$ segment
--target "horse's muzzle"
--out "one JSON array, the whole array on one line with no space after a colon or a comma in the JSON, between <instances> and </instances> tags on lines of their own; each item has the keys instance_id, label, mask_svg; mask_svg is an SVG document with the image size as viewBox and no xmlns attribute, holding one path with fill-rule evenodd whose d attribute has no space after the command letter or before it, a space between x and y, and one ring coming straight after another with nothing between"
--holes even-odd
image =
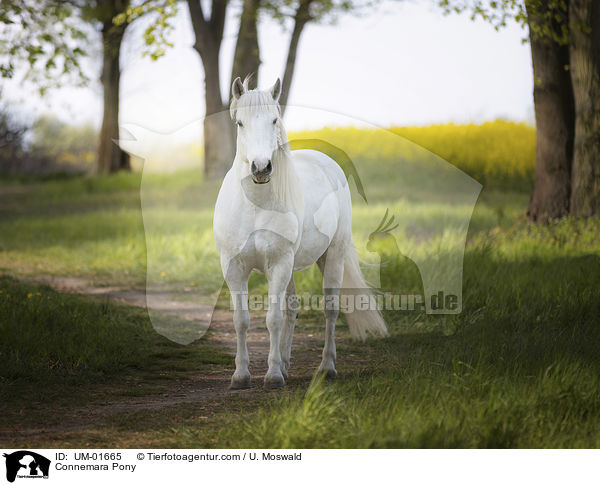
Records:
<instances>
[{"instance_id":1,"label":"horse's muzzle","mask_svg":"<svg viewBox=\"0 0 600 485\"><path fill-rule=\"evenodd\" d=\"M251 168L251 173L252 179L255 184L265 184L269 182L271 177L272 171L272 164L270 160L269 160L266 166L262 169L258 169L256 163L252 161Z\"/></svg>"}]
</instances>

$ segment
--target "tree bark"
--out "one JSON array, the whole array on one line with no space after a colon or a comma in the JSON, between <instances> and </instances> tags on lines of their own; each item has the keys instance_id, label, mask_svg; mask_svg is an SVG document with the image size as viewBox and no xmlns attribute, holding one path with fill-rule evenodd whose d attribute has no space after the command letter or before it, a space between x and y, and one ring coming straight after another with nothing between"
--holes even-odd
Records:
<instances>
[{"instance_id":1,"label":"tree bark","mask_svg":"<svg viewBox=\"0 0 600 485\"><path fill-rule=\"evenodd\" d=\"M300 38L305 26L310 20L310 15L309 11L312 0L301 0L296 11L294 18L294 27L290 39L284 74L282 82L282 89L280 101L282 117L286 109L295 69L297 52Z\"/></svg>"},{"instance_id":2,"label":"tree bark","mask_svg":"<svg viewBox=\"0 0 600 485\"><path fill-rule=\"evenodd\" d=\"M99 137L98 158L98 172L103 173L113 173L118 171L131 169L129 154L121 150L115 141L119 139L119 112L120 60L120 49L126 26L127 25L115 26L111 19L120 12L119 8L126 8L125 3L113 0L108 6L110 9L109 14L103 24L102 32L103 48L103 67L101 77L101 81L103 89L103 119Z\"/></svg>"},{"instance_id":3,"label":"tree bark","mask_svg":"<svg viewBox=\"0 0 600 485\"><path fill-rule=\"evenodd\" d=\"M558 218L569 213L570 184L574 134L574 105L570 75L568 71L569 59L569 49L546 36L536 35L530 27L530 39L535 83L534 88L534 98L537 140L536 165L533 190L530 200L527 214L530 220L543 223L551 219ZM530 23L538 21L530 12ZM560 28L555 25L550 28Z\"/></svg>"},{"instance_id":4,"label":"tree bark","mask_svg":"<svg viewBox=\"0 0 600 485\"><path fill-rule=\"evenodd\" d=\"M572 172L571 207L571 215L582 217L600 215L600 2L593 0L570 0L570 60L571 77L575 101L575 136Z\"/></svg>"},{"instance_id":5,"label":"tree bark","mask_svg":"<svg viewBox=\"0 0 600 485\"><path fill-rule=\"evenodd\" d=\"M203 125L204 141L204 164L205 176L209 179L218 179L224 177L231 165L235 155L234 132L232 122L229 117L228 108L222 102L220 86L220 73L218 61L219 49L212 48L204 55L205 61L205 94L206 114Z\"/></svg>"},{"instance_id":6,"label":"tree bark","mask_svg":"<svg viewBox=\"0 0 600 485\"><path fill-rule=\"evenodd\" d=\"M205 76L205 99L206 113L204 121L204 164L205 176L210 179L221 178L231 166L235 153L233 126L227 115L227 107L223 103L220 87L220 77L219 56L223 33L227 0L212 0L210 20L205 17L200 0L187 0L195 36L194 48L199 54L203 64Z\"/></svg>"},{"instance_id":7,"label":"tree bark","mask_svg":"<svg viewBox=\"0 0 600 485\"><path fill-rule=\"evenodd\" d=\"M249 81L249 86L251 90L258 85L260 58L260 54L258 40L258 19L260 0L244 0L234 55L231 78L229 85L231 86L236 78L240 77L243 81L247 75L252 75Z\"/></svg>"}]
</instances>

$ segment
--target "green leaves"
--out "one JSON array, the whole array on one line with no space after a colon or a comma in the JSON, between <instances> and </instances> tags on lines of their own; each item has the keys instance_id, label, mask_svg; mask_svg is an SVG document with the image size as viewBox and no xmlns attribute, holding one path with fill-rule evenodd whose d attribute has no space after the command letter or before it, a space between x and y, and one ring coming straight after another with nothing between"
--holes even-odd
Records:
<instances>
[{"instance_id":1,"label":"green leaves","mask_svg":"<svg viewBox=\"0 0 600 485\"><path fill-rule=\"evenodd\" d=\"M507 21L514 21L523 27L529 27L531 35L542 37L552 40L562 45L568 44L569 38L568 6L564 0L460 0L456 1L446 0L439 0L438 5L443 9L445 14L456 13L470 13L471 20L482 19L491 24L495 30L499 30L507 25ZM571 26L571 28L585 29L585 26ZM524 38L524 43L528 40Z\"/></svg>"},{"instance_id":2,"label":"green leaves","mask_svg":"<svg viewBox=\"0 0 600 485\"><path fill-rule=\"evenodd\" d=\"M121 25L125 23L130 23L143 16L150 16L153 20L144 31L143 36L145 47L143 55L155 60L165 55L166 50L173 47L174 44L168 40L170 35L174 29L173 21L177 14L177 0L148 0L139 5L128 8L125 12L114 17L113 22L116 25Z\"/></svg>"},{"instance_id":3,"label":"green leaves","mask_svg":"<svg viewBox=\"0 0 600 485\"><path fill-rule=\"evenodd\" d=\"M40 93L45 93L47 89L67 84L83 85L89 82L79 63L79 59L86 55L88 36L84 25L75 13L75 8L69 3L56 0L20 0L14 1L0 0L0 76L4 78L13 78L19 67L25 69L25 78L37 85Z\"/></svg>"}]
</instances>

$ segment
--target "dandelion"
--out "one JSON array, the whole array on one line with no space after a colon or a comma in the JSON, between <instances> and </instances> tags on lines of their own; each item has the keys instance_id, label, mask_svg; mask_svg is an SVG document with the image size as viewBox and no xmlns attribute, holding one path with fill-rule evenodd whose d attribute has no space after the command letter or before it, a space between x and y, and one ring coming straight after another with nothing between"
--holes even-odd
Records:
<instances>
[{"instance_id":1,"label":"dandelion","mask_svg":"<svg viewBox=\"0 0 600 485\"><path fill-rule=\"evenodd\" d=\"M41 296L41 292L36 292L37 297L38 296Z\"/></svg>"},{"instance_id":2,"label":"dandelion","mask_svg":"<svg viewBox=\"0 0 600 485\"><path fill-rule=\"evenodd\" d=\"M28 293L27 296L27 298L32 298L33 297L33 293Z\"/></svg>"},{"instance_id":3,"label":"dandelion","mask_svg":"<svg viewBox=\"0 0 600 485\"><path fill-rule=\"evenodd\" d=\"M162 277L165 277L166 275L166 271L165 273L164 271L160 273L161 278Z\"/></svg>"}]
</instances>

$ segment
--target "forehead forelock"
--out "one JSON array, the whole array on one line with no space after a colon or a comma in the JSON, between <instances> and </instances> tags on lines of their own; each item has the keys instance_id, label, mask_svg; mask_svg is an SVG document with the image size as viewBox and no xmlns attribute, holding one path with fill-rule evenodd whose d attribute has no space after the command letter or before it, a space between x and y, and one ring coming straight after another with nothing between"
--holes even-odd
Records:
<instances>
[{"instance_id":1,"label":"forehead forelock","mask_svg":"<svg viewBox=\"0 0 600 485\"><path fill-rule=\"evenodd\" d=\"M255 90L252 90L245 93L232 103L231 110L232 117L237 118L241 116L245 117L250 117L263 115L276 116L280 116L280 109L278 104L268 92Z\"/></svg>"}]
</instances>

